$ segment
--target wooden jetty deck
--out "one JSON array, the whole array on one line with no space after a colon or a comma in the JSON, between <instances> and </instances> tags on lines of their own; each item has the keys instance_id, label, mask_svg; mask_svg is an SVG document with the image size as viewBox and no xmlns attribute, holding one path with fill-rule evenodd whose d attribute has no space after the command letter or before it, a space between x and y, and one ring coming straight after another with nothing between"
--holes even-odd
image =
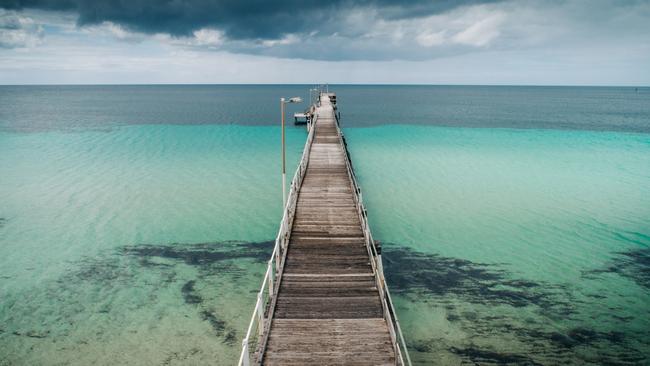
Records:
<instances>
[{"instance_id":1,"label":"wooden jetty deck","mask_svg":"<svg viewBox=\"0 0 650 366\"><path fill-rule=\"evenodd\" d=\"M273 257L270 261L253 317L244 341L240 364L289 365L402 365L410 362L384 279L380 254L371 236L361 198L342 133L339 129L333 93L321 93L300 165L293 180Z\"/></svg>"}]
</instances>

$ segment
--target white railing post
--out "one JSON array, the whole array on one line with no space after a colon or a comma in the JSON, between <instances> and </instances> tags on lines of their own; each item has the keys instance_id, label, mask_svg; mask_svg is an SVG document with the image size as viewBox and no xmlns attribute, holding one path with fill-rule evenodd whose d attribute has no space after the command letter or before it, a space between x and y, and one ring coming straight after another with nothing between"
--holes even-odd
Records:
<instances>
[{"instance_id":1,"label":"white railing post","mask_svg":"<svg viewBox=\"0 0 650 366\"><path fill-rule=\"evenodd\" d=\"M274 294L274 284L273 279L274 275L273 268L273 257L268 263L268 269L269 273L268 286L269 297L272 297Z\"/></svg>"},{"instance_id":2,"label":"white railing post","mask_svg":"<svg viewBox=\"0 0 650 366\"><path fill-rule=\"evenodd\" d=\"M264 329L264 322L263 301L263 288L258 295L258 300L256 310L258 317L258 331L260 336L263 335Z\"/></svg>"},{"instance_id":3,"label":"white railing post","mask_svg":"<svg viewBox=\"0 0 650 366\"><path fill-rule=\"evenodd\" d=\"M274 251L275 255L275 263L276 273L279 273L280 269L281 261L281 252L279 247L280 247L278 238L276 238Z\"/></svg>"},{"instance_id":4,"label":"white railing post","mask_svg":"<svg viewBox=\"0 0 650 366\"><path fill-rule=\"evenodd\" d=\"M250 364L250 357L248 349L248 341L249 340L245 339L242 342L242 353L240 361L240 366L249 366Z\"/></svg>"}]
</instances>

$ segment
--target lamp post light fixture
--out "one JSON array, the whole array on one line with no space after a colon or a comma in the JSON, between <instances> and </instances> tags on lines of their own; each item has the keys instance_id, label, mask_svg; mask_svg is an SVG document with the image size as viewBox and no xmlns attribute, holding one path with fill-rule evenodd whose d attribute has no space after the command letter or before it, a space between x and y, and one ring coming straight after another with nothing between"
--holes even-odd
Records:
<instances>
[{"instance_id":1,"label":"lamp post light fixture","mask_svg":"<svg viewBox=\"0 0 650 366\"><path fill-rule=\"evenodd\" d=\"M280 99L281 105L281 119L282 133L281 131L282 139L282 182L283 204L283 211L286 207L287 200L286 181L286 159L285 129L285 104L290 103L301 103L302 99L299 97L293 97L288 99L282 98Z\"/></svg>"}]
</instances>

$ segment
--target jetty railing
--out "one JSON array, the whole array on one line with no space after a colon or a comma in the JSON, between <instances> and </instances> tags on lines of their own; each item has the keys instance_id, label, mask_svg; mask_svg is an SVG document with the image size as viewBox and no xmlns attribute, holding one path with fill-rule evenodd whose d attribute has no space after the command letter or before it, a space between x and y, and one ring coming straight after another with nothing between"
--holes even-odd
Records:
<instances>
[{"instance_id":1,"label":"jetty railing","mask_svg":"<svg viewBox=\"0 0 650 366\"><path fill-rule=\"evenodd\" d=\"M381 249L377 247L370 230L367 217L367 211L364 206L362 198L361 188L358 184L351 160L346 140L340 128L340 124L339 117L335 110L336 125L339 137L345 149L346 155L346 167L352 181L352 185L356 206L361 223L366 247L371 258L371 263L375 277L376 284L379 291L385 319L388 325L392 343L396 357L400 365L412 365L405 340L394 308L389 290L385 280L381 255Z\"/></svg>"},{"instance_id":2,"label":"jetty railing","mask_svg":"<svg viewBox=\"0 0 650 366\"><path fill-rule=\"evenodd\" d=\"M315 128L310 128L300 162L291 182L289 193L271 257L268 262L266 270L251 319L245 336L242 342L242 349L238 366L248 366L252 363L258 363L256 359L256 353L259 353L259 346L264 343L262 338L269 328L273 314L275 298L280 285L280 280L283 268L283 264L295 214L298 194L301 185L308 165L311 146L314 136ZM312 125L317 121L319 115L315 115Z\"/></svg>"}]
</instances>

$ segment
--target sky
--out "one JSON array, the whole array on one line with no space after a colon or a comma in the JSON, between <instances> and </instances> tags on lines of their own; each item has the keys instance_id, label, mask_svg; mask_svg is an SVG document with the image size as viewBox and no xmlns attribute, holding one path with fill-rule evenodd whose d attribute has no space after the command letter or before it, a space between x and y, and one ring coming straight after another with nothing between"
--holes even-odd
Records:
<instances>
[{"instance_id":1,"label":"sky","mask_svg":"<svg viewBox=\"0 0 650 366\"><path fill-rule=\"evenodd\" d=\"M52 84L263 83L402 84L540 85L650 85L650 0L490 0L330 0L326 1L212 0L0 0L0 84Z\"/></svg>"}]
</instances>

